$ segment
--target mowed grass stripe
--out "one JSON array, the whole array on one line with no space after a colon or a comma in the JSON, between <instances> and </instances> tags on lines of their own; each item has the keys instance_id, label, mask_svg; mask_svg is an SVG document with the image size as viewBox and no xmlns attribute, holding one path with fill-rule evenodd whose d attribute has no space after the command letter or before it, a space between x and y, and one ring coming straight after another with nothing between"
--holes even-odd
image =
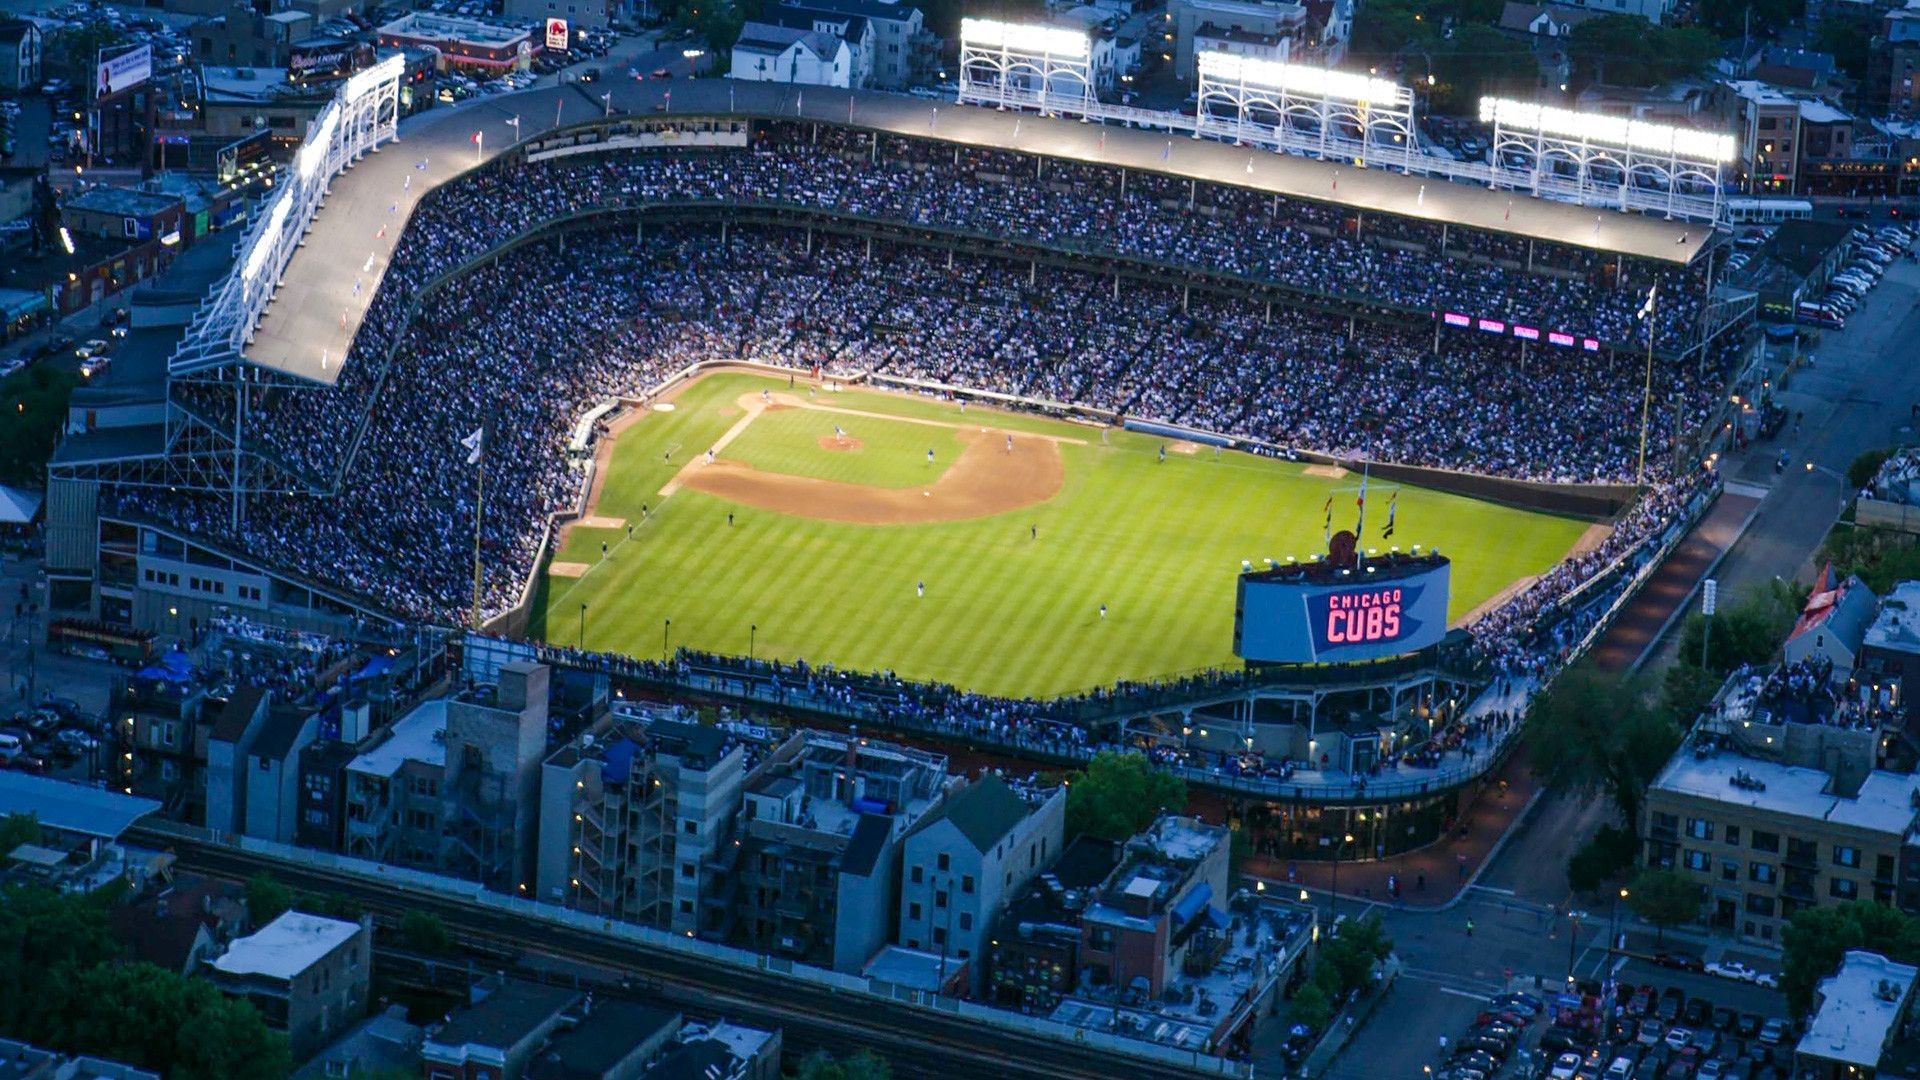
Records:
<instances>
[{"instance_id":1,"label":"mowed grass stripe","mask_svg":"<svg viewBox=\"0 0 1920 1080\"><path fill-rule=\"evenodd\" d=\"M656 516L584 580L551 579L542 603L557 642L574 640L578 601L589 602L588 645L649 656L659 653L662 618L673 618L672 643L739 654L757 622L757 655L877 669L998 693L1049 694L1234 662L1230 649L1234 583L1241 560L1305 555L1320 547L1324 502L1333 491L1335 528L1352 528L1355 477L1340 481L1305 476L1298 465L1237 454L1158 455L1158 438L1116 431L1104 446L1098 428L969 408L965 423L1085 440L1059 449L1067 472L1062 490L1044 504L992 517L940 524L856 526L749 508L685 488L660 505L659 487L739 418L726 414L742 393L785 392L784 380L725 374L685 388L674 412L651 415L621 435L598 513L636 518L641 501L652 503ZM1451 611L1456 617L1521 576L1540 572L1565 554L1587 523L1518 511L1419 489L1400 488L1397 543L1439 546L1457 558ZM783 412L761 417L736 440L773 472L846 467L848 482L887 483L887 474L925 467L928 427L855 417L894 449L879 468L856 468L863 455L824 452L812 428ZM921 398L848 390L813 400L878 413L961 422L955 404ZM560 558L592 564L603 536L616 543L623 530L577 530ZM1387 486L1375 487L1367 523L1374 544L1384 523ZM776 417L795 426L754 435L757 424ZM662 448L677 444L672 463L659 462ZM782 443L795 460L779 460Z\"/></svg>"}]
</instances>

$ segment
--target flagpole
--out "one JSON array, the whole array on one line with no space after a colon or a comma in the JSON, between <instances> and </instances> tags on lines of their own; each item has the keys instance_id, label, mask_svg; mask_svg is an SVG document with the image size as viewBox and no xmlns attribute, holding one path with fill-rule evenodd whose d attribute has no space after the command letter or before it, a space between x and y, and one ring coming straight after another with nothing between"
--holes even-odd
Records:
<instances>
[{"instance_id":1,"label":"flagpole","mask_svg":"<svg viewBox=\"0 0 1920 1080\"><path fill-rule=\"evenodd\" d=\"M1644 484L1646 456L1650 417L1651 385L1651 374L1653 366L1657 300L1657 285L1649 290L1645 312L1646 316L1647 347L1643 391L1643 403L1636 483Z\"/></svg>"},{"instance_id":2,"label":"flagpole","mask_svg":"<svg viewBox=\"0 0 1920 1080\"><path fill-rule=\"evenodd\" d=\"M1370 472L1370 461L1363 461L1363 476L1359 491L1359 514L1356 529L1355 551L1356 557L1356 569L1363 568L1365 555L1364 538L1365 532L1364 527L1367 485Z\"/></svg>"}]
</instances>

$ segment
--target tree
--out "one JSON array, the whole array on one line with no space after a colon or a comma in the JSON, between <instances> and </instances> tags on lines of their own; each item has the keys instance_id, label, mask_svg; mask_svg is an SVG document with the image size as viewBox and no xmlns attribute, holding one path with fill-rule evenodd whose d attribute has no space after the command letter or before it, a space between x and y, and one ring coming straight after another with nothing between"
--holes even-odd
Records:
<instances>
[{"instance_id":1,"label":"tree","mask_svg":"<svg viewBox=\"0 0 1920 1080\"><path fill-rule=\"evenodd\" d=\"M1749 35L1754 39L1769 37L1779 30L1798 24L1805 14L1805 0L1699 0L1695 10L1697 19L1706 29L1723 38L1734 38Z\"/></svg>"},{"instance_id":2,"label":"tree","mask_svg":"<svg viewBox=\"0 0 1920 1080\"><path fill-rule=\"evenodd\" d=\"M401 932L409 947L419 952L435 955L450 952L453 944L451 936L442 921L434 914L416 909L409 909L403 917L401 925Z\"/></svg>"},{"instance_id":3,"label":"tree","mask_svg":"<svg viewBox=\"0 0 1920 1080\"><path fill-rule=\"evenodd\" d=\"M1569 860L1567 874L1570 888L1579 893L1594 893L1608 881L1630 869L1633 865L1639 844L1635 835L1611 822L1601 826L1587 843L1581 846Z\"/></svg>"},{"instance_id":4,"label":"tree","mask_svg":"<svg viewBox=\"0 0 1920 1080\"><path fill-rule=\"evenodd\" d=\"M1920 961L1920 921L1888 906L1860 899L1846 904L1804 908L1794 913L1783 935L1784 959L1781 984L1790 1012L1798 1019L1810 1009L1818 982L1838 969L1846 951L1865 947L1903 964Z\"/></svg>"},{"instance_id":5,"label":"tree","mask_svg":"<svg viewBox=\"0 0 1920 1080\"><path fill-rule=\"evenodd\" d=\"M1772 661L1797 618L1805 600L1805 589L1793 584L1775 579L1746 592L1734 604L1722 608L1714 617L1710 640L1706 638L1705 616L1696 610L1683 622L1679 663L1699 668L1703 641L1708 645L1706 671L1717 685L1728 673L1739 667L1765 665Z\"/></svg>"},{"instance_id":6,"label":"tree","mask_svg":"<svg viewBox=\"0 0 1920 1080\"><path fill-rule=\"evenodd\" d=\"M46 467L61 428L66 422L69 396L79 378L77 374L45 363L33 365L0 381L0 410L4 411L5 421L0 423L0 483L31 486L44 480Z\"/></svg>"},{"instance_id":7,"label":"tree","mask_svg":"<svg viewBox=\"0 0 1920 1080\"><path fill-rule=\"evenodd\" d=\"M1177 776L1152 766L1144 755L1132 752L1103 751L1095 755L1085 769L1069 776L1066 831L1071 836L1086 834L1105 839L1121 840L1137 834L1163 813L1183 808L1186 802L1186 784Z\"/></svg>"},{"instance_id":8,"label":"tree","mask_svg":"<svg viewBox=\"0 0 1920 1080\"><path fill-rule=\"evenodd\" d=\"M1392 941L1386 935L1378 914L1361 918L1350 918L1341 923L1338 932L1321 941L1314 976L1330 999L1350 994L1365 988L1370 983L1374 966L1392 953Z\"/></svg>"},{"instance_id":9,"label":"tree","mask_svg":"<svg viewBox=\"0 0 1920 1080\"><path fill-rule=\"evenodd\" d=\"M1846 474L1848 486L1856 491L1866 487L1874 480L1881 468L1891 455L1890 450L1882 448L1866 451L1857 456L1849 465Z\"/></svg>"},{"instance_id":10,"label":"tree","mask_svg":"<svg viewBox=\"0 0 1920 1080\"><path fill-rule=\"evenodd\" d=\"M38 843L42 837L38 819L28 814L10 814L0 820L0 860L22 844Z\"/></svg>"},{"instance_id":11,"label":"tree","mask_svg":"<svg viewBox=\"0 0 1920 1080\"><path fill-rule=\"evenodd\" d=\"M1855 80L1865 78L1870 55L1871 32L1854 18L1829 17L1819 22L1816 33L1818 48L1833 55L1836 67Z\"/></svg>"},{"instance_id":12,"label":"tree","mask_svg":"<svg viewBox=\"0 0 1920 1080\"><path fill-rule=\"evenodd\" d=\"M249 918L255 928L263 927L294 906L294 896L292 890L267 872L261 872L248 880L245 887L245 897Z\"/></svg>"},{"instance_id":13,"label":"tree","mask_svg":"<svg viewBox=\"0 0 1920 1080\"><path fill-rule=\"evenodd\" d=\"M1295 992L1289 1004L1289 1017L1293 1022L1304 1025L1317 1031L1323 1030L1332 1017L1333 1012L1332 1003L1327 995L1317 983L1309 981Z\"/></svg>"},{"instance_id":14,"label":"tree","mask_svg":"<svg viewBox=\"0 0 1920 1080\"><path fill-rule=\"evenodd\" d=\"M1451 39L1438 43L1431 51L1435 84L1428 95L1437 111L1460 114L1473 112L1480 97L1506 91L1522 94L1532 91L1538 84L1538 63L1528 45L1484 23L1474 23L1458 26Z\"/></svg>"},{"instance_id":15,"label":"tree","mask_svg":"<svg viewBox=\"0 0 1920 1080\"><path fill-rule=\"evenodd\" d=\"M803 1059L797 1072L793 1074L796 1080L891 1080L892 1074L890 1064L883 1058L869 1050L861 1050L843 1060L837 1060L825 1050L817 1050Z\"/></svg>"},{"instance_id":16,"label":"tree","mask_svg":"<svg viewBox=\"0 0 1920 1080\"><path fill-rule=\"evenodd\" d=\"M1704 888L1696 881L1676 871L1657 869L1647 869L1638 874L1629 886L1628 905L1635 913L1656 927L1656 942L1663 941L1665 929L1690 922L1697 918L1704 899Z\"/></svg>"},{"instance_id":17,"label":"tree","mask_svg":"<svg viewBox=\"0 0 1920 1080\"><path fill-rule=\"evenodd\" d=\"M1536 697L1527 715L1528 738L1533 749L1534 767L1550 790L1590 795L1604 791L1621 816L1627 832L1636 836L1647 786L1680 743L1680 732L1670 720L1648 708L1638 687L1602 673L1586 664L1566 671L1551 688Z\"/></svg>"},{"instance_id":18,"label":"tree","mask_svg":"<svg viewBox=\"0 0 1920 1080\"><path fill-rule=\"evenodd\" d=\"M1656 26L1637 16L1622 14L1602 15L1574 27L1568 39L1568 53L1578 82L1640 87L1652 87L1705 70L1720 53L1717 40L1701 28Z\"/></svg>"}]
</instances>

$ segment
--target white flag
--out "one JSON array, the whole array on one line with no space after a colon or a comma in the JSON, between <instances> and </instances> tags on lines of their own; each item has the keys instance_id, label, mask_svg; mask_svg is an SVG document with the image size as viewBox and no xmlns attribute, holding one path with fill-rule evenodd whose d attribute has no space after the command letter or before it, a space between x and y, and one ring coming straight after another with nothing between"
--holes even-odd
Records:
<instances>
[{"instance_id":1,"label":"white flag","mask_svg":"<svg viewBox=\"0 0 1920 1080\"><path fill-rule=\"evenodd\" d=\"M478 464L483 456L484 446L484 426L475 429L469 436L460 440L461 445L469 451L467 459L468 464Z\"/></svg>"},{"instance_id":2,"label":"white flag","mask_svg":"<svg viewBox=\"0 0 1920 1080\"><path fill-rule=\"evenodd\" d=\"M1657 286L1650 289L1643 303L1638 312L1638 318L1644 321L1652 317L1654 309Z\"/></svg>"}]
</instances>

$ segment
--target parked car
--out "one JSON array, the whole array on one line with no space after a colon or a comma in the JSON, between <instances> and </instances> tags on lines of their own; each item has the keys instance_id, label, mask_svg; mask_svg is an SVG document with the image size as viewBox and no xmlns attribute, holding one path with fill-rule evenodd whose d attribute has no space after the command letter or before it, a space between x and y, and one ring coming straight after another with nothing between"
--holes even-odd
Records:
<instances>
[{"instance_id":1,"label":"parked car","mask_svg":"<svg viewBox=\"0 0 1920 1080\"><path fill-rule=\"evenodd\" d=\"M1723 1032L1731 1032L1737 1021L1737 1015L1735 1011L1725 1006L1715 1009L1711 1023L1714 1029Z\"/></svg>"},{"instance_id":2,"label":"parked car","mask_svg":"<svg viewBox=\"0 0 1920 1080\"><path fill-rule=\"evenodd\" d=\"M1659 1019L1649 1019L1642 1022L1635 1041L1641 1045L1650 1047L1658 1045L1662 1042L1667 1030L1665 1024Z\"/></svg>"},{"instance_id":3,"label":"parked car","mask_svg":"<svg viewBox=\"0 0 1920 1080\"><path fill-rule=\"evenodd\" d=\"M1675 1026L1667 1030L1664 1039L1665 1044L1676 1052L1688 1046L1693 1034L1692 1031L1684 1027Z\"/></svg>"},{"instance_id":4,"label":"parked car","mask_svg":"<svg viewBox=\"0 0 1920 1080\"><path fill-rule=\"evenodd\" d=\"M1685 1002L1685 994L1676 987L1668 987L1663 991L1656 1007L1655 1014L1659 1019L1671 1024L1678 1019Z\"/></svg>"},{"instance_id":5,"label":"parked car","mask_svg":"<svg viewBox=\"0 0 1920 1080\"><path fill-rule=\"evenodd\" d=\"M1711 1004L1704 998L1695 996L1687 1001L1682 1013L1682 1019L1685 1024L1696 1029L1708 1024L1711 1018Z\"/></svg>"},{"instance_id":6,"label":"parked car","mask_svg":"<svg viewBox=\"0 0 1920 1080\"><path fill-rule=\"evenodd\" d=\"M1783 1042L1789 1032L1789 1027L1787 1021L1778 1017L1768 1018L1762 1026L1757 1037L1760 1044L1767 1047L1776 1046Z\"/></svg>"},{"instance_id":7,"label":"parked car","mask_svg":"<svg viewBox=\"0 0 1920 1080\"><path fill-rule=\"evenodd\" d=\"M1660 966L1691 972L1700 972L1704 970L1704 963L1701 958L1688 954L1665 951L1655 953L1654 962Z\"/></svg>"}]
</instances>

